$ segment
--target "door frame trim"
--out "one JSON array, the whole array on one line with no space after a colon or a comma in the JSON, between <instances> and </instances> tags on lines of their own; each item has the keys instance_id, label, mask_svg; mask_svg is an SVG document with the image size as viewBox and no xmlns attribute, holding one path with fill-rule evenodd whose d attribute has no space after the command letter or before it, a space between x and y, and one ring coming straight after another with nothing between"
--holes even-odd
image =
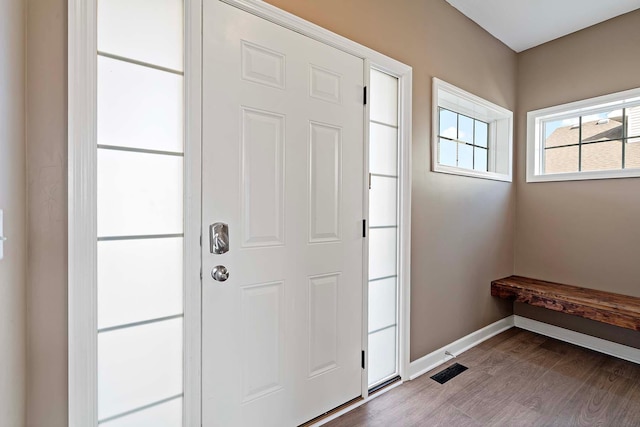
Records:
<instances>
[{"instance_id":1,"label":"door frame trim","mask_svg":"<svg viewBox=\"0 0 640 427\"><path fill-rule=\"evenodd\" d=\"M97 82L97 0L68 0L68 385L69 427L84 427L97 424L97 249L95 243L97 224L96 128L97 116L96 92ZM201 266L200 252L201 172L201 70L202 0L185 0L185 34L185 225L184 386L184 426L201 425ZM260 0L219 0L363 59L369 66L399 78L399 197L400 235L398 278L400 305L399 369L402 380L409 380L411 207L412 77L411 67ZM367 380L363 380L363 398L368 397ZM363 281L363 299L366 295L367 282ZM363 337L368 319L364 318ZM369 120L367 107L365 121Z\"/></svg>"}]
</instances>

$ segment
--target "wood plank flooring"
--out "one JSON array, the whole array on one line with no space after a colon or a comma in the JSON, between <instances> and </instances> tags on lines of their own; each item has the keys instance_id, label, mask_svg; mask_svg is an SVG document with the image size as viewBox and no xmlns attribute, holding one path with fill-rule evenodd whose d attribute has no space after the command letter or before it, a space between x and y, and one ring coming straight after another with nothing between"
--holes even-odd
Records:
<instances>
[{"instance_id":1,"label":"wood plank flooring","mask_svg":"<svg viewBox=\"0 0 640 427\"><path fill-rule=\"evenodd\" d=\"M376 398L326 425L330 427L443 426L607 426L623 427L640 426L640 365L628 362L517 328L512 328L466 352L457 358L414 380L406 383ZM442 385L428 377L457 362L470 368Z\"/></svg>"}]
</instances>

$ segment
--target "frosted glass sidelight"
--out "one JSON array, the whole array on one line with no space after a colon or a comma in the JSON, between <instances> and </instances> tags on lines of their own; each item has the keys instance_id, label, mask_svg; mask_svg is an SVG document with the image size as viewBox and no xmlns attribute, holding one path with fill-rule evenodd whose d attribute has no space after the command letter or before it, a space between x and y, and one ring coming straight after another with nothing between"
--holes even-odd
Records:
<instances>
[{"instance_id":1,"label":"frosted glass sidelight","mask_svg":"<svg viewBox=\"0 0 640 427\"><path fill-rule=\"evenodd\" d=\"M390 75L371 69L370 82L372 88L371 93L371 99L370 116L372 120L390 125L397 126L398 122L398 79Z\"/></svg>"},{"instance_id":2,"label":"frosted glass sidelight","mask_svg":"<svg viewBox=\"0 0 640 427\"><path fill-rule=\"evenodd\" d=\"M396 228L384 228L380 229L369 229L369 279L391 276L396 274Z\"/></svg>"},{"instance_id":3,"label":"frosted glass sidelight","mask_svg":"<svg viewBox=\"0 0 640 427\"><path fill-rule=\"evenodd\" d=\"M104 149L98 149L98 156L97 192L98 237L183 233L183 157L130 152Z\"/></svg>"},{"instance_id":4,"label":"frosted glass sidelight","mask_svg":"<svg viewBox=\"0 0 640 427\"><path fill-rule=\"evenodd\" d=\"M182 354L182 334L183 322L181 318L113 331L98 334L98 416L100 420L148 405L182 393L182 371L183 367Z\"/></svg>"},{"instance_id":5,"label":"frosted glass sidelight","mask_svg":"<svg viewBox=\"0 0 640 427\"><path fill-rule=\"evenodd\" d=\"M104 57L98 57L97 140L98 144L176 152L183 152L183 76Z\"/></svg>"},{"instance_id":6,"label":"frosted glass sidelight","mask_svg":"<svg viewBox=\"0 0 640 427\"><path fill-rule=\"evenodd\" d=\"M373 176L371 178L370 203L370 226L382 226L397 225L397 186L398 182L397 178Z\"/></svg>"},{"instance_id":7,"label":"frosted glass sidelight","mask_svg":"<svg viewBox=\"0 0 640 427\"><path fill-rule=\"evenodd\" d=\"M388 278L386 279L369 282L369 323L368 328L370 332L392 325L396 323L396 278Z\"/></svg>"},{"instance_id":8,"label":"frosted glass sidelight","mask_svg":"<svg viewBox=\"0 0 640 427\"><path fill-rule=\"evenodd\" d=\"M397 175L397 162L398 142L397 144L398 133L397 129L375 123L371 123L370 130L370 173L389 175Z\"/></svg>"},{"instance_id":9,"label":"frosted glass sidelight","mask_svg":"<svg viewBox=\"0 0 640 427\"><path fill-rule=\"evenodd\" d=\"M372 385L396 373L396 327L391 327L369 335L369 359L368 384Z\"/></svg>"},{"instance_id":10,"label":"frosted glass sidelight","mask_svg":"<svg viewBox=\"0 0 640 427\"><path fill-rule=\"evenodd\" d=\"M183 0L98 0L98 50L104 52L176 70L183 70Z\"/></svg>"},{"instance_id":11,"label":"frosted glass sidelight","mask_svg":"<svg viewBox=\"0 0 640 427\"><path fill-rule=\"evenodd\" d=\"M98 241L98 329L179 314L183 313L183 238L162 238L160 239L126 240L118 241Z\"/></svg>"},{"instance_id":12,"label":"frosted glass sidelight","mask_svg":"<svg viewBox=\"0 0 640 427\"><path fill-rule=\"evenodd\" d=\"M101 427L182 427L182 414L183 398L177 398L161 404L135 413L100 424Z\"/></svg>"}]
</instances>

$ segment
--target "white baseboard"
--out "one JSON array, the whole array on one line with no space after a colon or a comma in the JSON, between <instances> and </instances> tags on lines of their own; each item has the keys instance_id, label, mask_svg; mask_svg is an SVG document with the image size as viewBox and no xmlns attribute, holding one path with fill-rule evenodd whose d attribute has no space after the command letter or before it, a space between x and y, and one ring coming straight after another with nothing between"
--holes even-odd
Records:
<instances>
[{"instance_id":1,"label":"white baseboard","mask_svg":"<svg viewBox=\"0 0 640 427\"><path fill-rule=\"evenodd\" d=\"M520 316L514 314L514 325L519 328L527 330L583 347L625 360L640 364L640 349L631 347L588 335Z\"/></svg>"},{"instance_id":2,"label":"white baseboard","mask_svg":"<svg viewBox=\"0 0 640 427\"><path fill-rule=\"evenodd\" d=\"M513 327L514 325L514 316L512 315L491 324L429 354L410 363L409 372L409 379L412 380L433 369L451 359L452 358L444 353L447 351L455 356L457 356L490 338Z\"/></svg>"}]
</instances>

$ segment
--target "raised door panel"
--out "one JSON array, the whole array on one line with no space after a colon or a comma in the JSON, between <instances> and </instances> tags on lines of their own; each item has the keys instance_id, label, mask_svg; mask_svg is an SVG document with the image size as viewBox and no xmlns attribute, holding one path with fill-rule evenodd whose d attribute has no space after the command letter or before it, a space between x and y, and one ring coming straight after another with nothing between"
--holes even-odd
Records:
<instances>
[{"instance_id":1,"label":"raised door panel","mask_svg":"<svg viewBox=\"0 0 640 427\"><path fill-rule=\"evenodd\" d=\"M338 294L340 273L334 273L309 278L309 377L315 377L338 367L337 355L338 351Z\"/></svg>"},{"instance_id":2,"label":"raised door panel","mask_svg":"<svg viewBox=\"0 0 640 427\"><path fill-rule=\"evenodd\" d=\"M311 122L309 140L309 209L310 213L309 226L309 240L313 243L333 241L339 241L341 228L340 217L341 206L342 152L342 128L319 123Z\"/></svg>"},{"instance_id":3,"label":"raised door panel","mask_svg":"<svg viewBox=\"0 0 640 427\"><path fill-rule=\"evenodd\" d=\"M272 246L284 244L284 154L285 117L281 114L246 108L242 108L242 167L240 171L242 183L242 196L243 238L242 245L246 247L257 246Z\"/></svg>"},{"instance_id":4,"label":"raised door panel","mask_svg":"<svg viewBox=\"0 0 640 427\"><path fill-rule=\"evenodd\" d=\"M278 391L283 388L285 331L284 318L284 282L269 283L244 287L241 292L242 353L240 356L242 360L242 402L248 402Z\"/></svg>"}]
</instances>

